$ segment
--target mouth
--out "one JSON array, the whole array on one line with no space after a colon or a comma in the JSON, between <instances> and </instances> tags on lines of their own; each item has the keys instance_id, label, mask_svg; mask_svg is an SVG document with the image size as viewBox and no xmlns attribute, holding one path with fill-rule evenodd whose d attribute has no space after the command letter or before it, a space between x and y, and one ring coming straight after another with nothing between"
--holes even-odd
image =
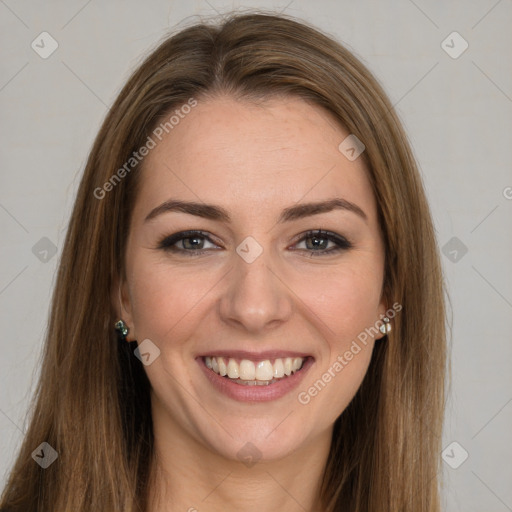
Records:
<instances>
[{"instance_id":1,"label":"mouth","mask_svg":"<svg viewBox=\"0 0 512 512\"><path fill-rule=\"evenodd\" d=\"M301 370L306 359L302 357L291 357L260 360L226 358L218 356L205 356L204 359L205 366L210 369L216 374L231 380L236 384L249 386L258 385L268 385L273 384L292 375Z\"/></svg>"},{"instance_id":2,"label":"mouth","mask_svg":"<svg viewBox=\"0 0 512 512\"><path fill-rule=\"evenodd\" d=\"M215 354L200 356L196 359L208 379L217 390L236 400L243 401L266 401L276 399L284 395L297 386L314 361L313 357L305 354L281 353L271 353L255 355L247 353L233 353Z\"/></svg>"}]
</instances>

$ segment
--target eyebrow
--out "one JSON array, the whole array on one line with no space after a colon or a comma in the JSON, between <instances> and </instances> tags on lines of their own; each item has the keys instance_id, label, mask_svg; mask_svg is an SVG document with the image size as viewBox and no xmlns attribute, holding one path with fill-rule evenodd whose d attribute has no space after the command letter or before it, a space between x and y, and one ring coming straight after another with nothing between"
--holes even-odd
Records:
<instances>
[{"instance_id":1,"label":"eyebrow","mask_svg":"<svg viewBox=\"0 0 512 512\"><path fill-rule=\"evenodd\" d=\"M367 222L368 218L364 211L356 204L342 198L335 198L324 201L305 203L292 206L284 209L278 219L278 223L288 222L314 215L329 212L335 210L342 210L349 211L357 215ZM147 222L164 213L171 212L180 212L216 221L227 223L231 223L231 218L228 212L222 207L210 204L169 199L152 210L146 217L144 222Z\"/></svg>"}]
</instances>

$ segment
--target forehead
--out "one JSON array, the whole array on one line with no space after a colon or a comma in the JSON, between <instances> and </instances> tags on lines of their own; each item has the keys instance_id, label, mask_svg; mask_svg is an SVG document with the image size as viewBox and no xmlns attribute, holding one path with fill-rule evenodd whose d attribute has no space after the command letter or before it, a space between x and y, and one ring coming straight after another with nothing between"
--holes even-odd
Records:
<instances>
[{"instance_id":1,"label":"forehead","mask_svg":"<svg viewBox=\"0 0 512 512\"><path fill-rule=\"evenodd\" d=\"M349 134L329 113L298 98L270 99L257 104L228 97L219 97L201 101L185 115L161 139L145 158L140 185L138 203L146 209L171 197L221 204L235 212L279 210L296 202L320 200L335 196L341 196L355 201L371 215L375 207L373 195L362 157L350 162L337 148Z\"/></svg>"}]
</instances>

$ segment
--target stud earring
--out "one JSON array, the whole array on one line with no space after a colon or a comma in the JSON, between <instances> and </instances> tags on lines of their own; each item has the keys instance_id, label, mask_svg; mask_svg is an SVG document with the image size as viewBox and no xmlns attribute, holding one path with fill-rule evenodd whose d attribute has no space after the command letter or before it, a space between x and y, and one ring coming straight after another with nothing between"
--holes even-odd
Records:
<instances>
[{"instance_id":1,"label":"stud earring","mask_svg":"<svg viewBox=\"0 0 512 512\"><path fill-rule=\"evenodd\" d=\"M126 341L126 337L129 333L129 329L125 322L121 319L115 323L115 330L117 331L120 341Z\"/></svg>"},{"instance_id":2,"label":"stud earring","mask_svg":"<svg viewBox=\"0 0 512 512\"><path fill-rule=\"evenodd\" d=\"M392 329L392 327L390 323L390 319L387 317L385 317L382 319L384 323L379 327L380 332L385 335L389 333Z\"/></svg>"}]
</instances>

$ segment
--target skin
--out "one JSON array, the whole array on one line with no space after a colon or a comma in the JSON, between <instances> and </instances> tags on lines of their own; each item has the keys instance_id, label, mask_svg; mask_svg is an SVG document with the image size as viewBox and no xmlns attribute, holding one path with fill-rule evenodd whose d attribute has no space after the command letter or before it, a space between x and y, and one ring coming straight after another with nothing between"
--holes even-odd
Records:
<instances>
[{"instance_id":1,"label":"skin","mask_svg":"<svg viewBox=\"0 0 512 512\"><path fill-rule=\"evenodd\" d=\"M377 219L376 203L362 158L350 162L337 148L348 134L325 111L298 98L270 99L258 104L222 96L202 100L145 158L140 188L133 213L126 255L126 281L120 283L121 303L120 315L130 327L129 341L150 339L160 350L160 356L144 368L151 383L156 459L149 511L159 511L318 510L319 484L329 451L333 424L355 395L368 368L375 340L370 337L366 346L305 406L296 397L318 380L351 345L361 331L377 323L388 308L381 296L384 267L384 249ZM315 363L297 389L274 401L262 403L237 402L212 388L195 359L198 354L215 353L215 349L260 351L273 349L305 351L314 357ZM178 212L167 212L145 222L149 211L171 198L222 205L232 216L231 224ZM300 203L324 200L339 196L356 204L366 213L366 220L350 211L339 209L280 224L276 223L282 209ZM187 256L157 248L164 237L188 229L201 230L212 236L212 242L202 238L204 254ZM321 237L322 246L315 250L311 238L301 240L301 233L322 228L346 237L354 247L323 255L311 254L337 245ZM250 265L236 253L236 247L249 235L263 247L263 253ZM250 468L241 463L236 453L249 441L256 446L263 458ZM189 239L174 245L192 253Z\"/></svg>"}]
</instances>

